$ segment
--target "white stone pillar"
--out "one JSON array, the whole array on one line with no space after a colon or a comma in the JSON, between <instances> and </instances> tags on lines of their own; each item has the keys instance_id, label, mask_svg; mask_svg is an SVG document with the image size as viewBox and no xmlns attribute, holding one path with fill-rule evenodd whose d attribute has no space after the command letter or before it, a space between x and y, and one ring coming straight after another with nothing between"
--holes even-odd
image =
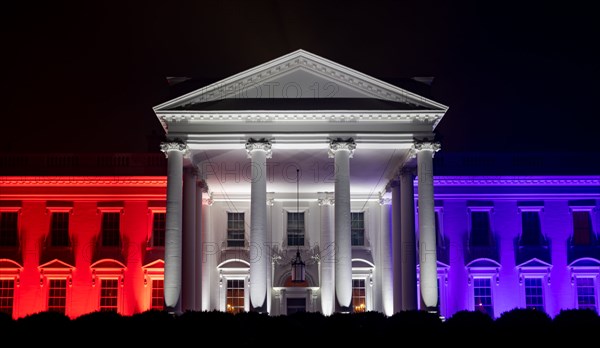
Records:
<instances>
[{"instance_id":1,"label":"white stone pillar","mask_svg":"<svg viewBox=\"0 0 600 348\"><path fill-rule=\"evenodd\" d=\"M349 175L350 167L350 159L356 146L353 141L334 141L330 143L329 157L334 159L335 182L334 189L335 209L334 207L335 245L335 292L339 310L343 312L348 312L352 311L351 305L352 299L352 265L351 260L352 256L351 241L351 210L350 179Z\"/></svg>"},{"instance_id":2,"label":"white stone pillar","mask_svg":"<svg viewBox=\"0 0 600 348\"><path fill-rule=\"evenodd\" d=\"M333 221L331 218L331 211L334 200L330 198L323 198L318 200L321 214L320 235L320 267L321 277L320 281L321 299L321 312L325 315L329 315L333 314L335 307L335 257L334 252L335 242L334 244Z\"/></svg>"},{"instance_id":3,"label":"white stone pillar","mask_svg":"<svg viewBox=\"0 0 600 348\"><path fill-rule=\"evenodd\" d=\"M401 233L401 200L400 183L395 180L391 182L392 204L392 232L391 236L392 246L393 274L392 272L393 286L393 301L394 313L399 313L402 309L402 270L401 263L402 257L401 252L402 248Z\"/></svg>"},{"instance_id":4,"label":"white stone pillar","mask_svg":"<svg viewBox=\"0 0 600 348\"><path fill-rule=\"evenodd\" d=\"M413 169L407 168L401 171L400 181L401 201L401 233L402 249L401 253L402 283L402 310L417 310L417 285L416 262L416 247L414 217L414 180Z\"/></svg>"},{"instance_id":5,"label":"white stone pillar","mask_svg":"<svg viewBox=\"0 0 600 348\"><path fill-rule=\"evenodd\" d=\"M391 245L392 247L390 224L390 213L391 203L389 198L380 198L381 213L380 230L380 249L382 270L381 271L381 279L382 309L385 315L390 316L394 314L394 299L393 276L393 259Z\"/></svg>"},{"instance_id":6,"label":"white stone pillar","mask_svg":"<svg viewBox=\"0 0 600 348\"><path fill-rule=\"evenodd\" d=\"M203 240L202 236L203 230L203 222L202 218L203 208L203 192L205 188L201 181L198 181L194 184L196 185L195 206L195 270L195 311L203 311L202 299L203 269L203 262L204 258L203 251Z\"/></svg>"},{"instance_id":7,"label":"white stone pillar","mask_svg":"<svg viewBox=\"0 0 600 348\"><path fill-rule=\"evenodd\" d=\"M220 301L219 297L218 274L216 271L216 258L219 252L219 245L215 240L215 233L208 233L212 231L211 224L211 208L213 201L211 197L203 199L202 214L202 234L201 238L202 242L202 279L202 310L206 311L218 309Z\"/></svg>"},{"instance_id":8,"label":"white stone pillar","mask_svg":"<svg viewBox=\"0 0 600 348\"><path fill-rule=\"evenodd\" d=\"M426 309L430 311L435 311L438 299L437 278L437 266L436 241L434 200L433 181L433 156L435 152L439 150L439 143L422 142L414 144L414 148L417 153L418 177L418 214L420 239L419 244L420 284L421 296Z\"/></svg>"},{"instance_id":9,"label":"white stone pillar","mask_svg":"<svg viewBox=\"0 0 600 348\"><path fill-rule=\"evenodd\" d=\"M183 249L182 272L182 309L184 312L190 310L195 310L195 286L196 278L195 269L196 257L195 253L196 243L196 218L195 214L196 206L196 178L193 167L184 167L183 196L183 234L182 245Z\"/></svg>"},{"instance_id":10,"label":"white stone pillar","mask_svg":"<svg viewBox=\"0 0 600 348\"><path fill-rule=\"evenodd\" d=\"M266 160L271 157L271 144L268 142L249 142L246 145L248 156L251 160L251 206L250 251L250 300L251 310L261 312L266 312L267 271L269 252L266 250L267 246L267 193L266 189L267 173Z\"/></svg>"},{"instance_id":11,"label":"white stone pillar","mask_svg":"<svg viewBox=\"0 0 600 348\"><path fill-rule=\"evenodd\" d=\"M164 288L164 297L166 310L171 313L181 313L182 259L182 197L183 175L183 158L189 151L186 144L178 142L162 142L160 151L164 152L168 159L167 178L166 232L165 253Z\"/></svg>"}]
</instances>

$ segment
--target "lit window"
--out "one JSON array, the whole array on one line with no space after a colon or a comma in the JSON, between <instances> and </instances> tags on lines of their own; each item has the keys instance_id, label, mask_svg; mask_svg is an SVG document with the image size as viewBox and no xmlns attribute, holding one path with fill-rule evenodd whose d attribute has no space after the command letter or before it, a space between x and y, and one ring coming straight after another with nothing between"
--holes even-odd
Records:
<instances>
[{"instance_id":1,"label":"lit window","mask_svg":"<svg viewBox=\"0 0 600 348\"><path fill-rule=\"evenodd\" d=\"M576 246L590 246L593 242L593 234L591 220L590 211L573 211L572 215L573 217L573 235L572 244Z\"/></svg>"},{"instance_id":2,"label":"lit window","mask_svg":"<svg viewBox=\"0 0 600 348\"><path fill-rule=\"evenodd\" d=\"M70 243L69 242L69 212L53 212L51 216L51 223L50 238L51 246L56 247L68 247Z\"/></svg>"},{"instance_id":3,"label":"lit window","mask_svg":"<svg viewBox=\"0 0 600 348\"><path fill-rule=\"evenodd\" d=\"M119 291L118 284L118 279L101 279L100 300L100 311L118 311L118 295Z\"/></svg>"},{"instance_id":4,"label":"lit window","mask_svg":"<svg viewBox=\"0 0 600 348\"><path fill-rule=\"evenodd\" d=\"M366 283L365 279L352 279L352 303L354 307L354 312L366 312L366 287L365 283Z\"/></svg>"},{"instance_id":5,"label":"lit window","mask_svg":"<svg viewBox=\"0 0 600 348\"><path fill-rule=\"evenodd\" d=\"M10 247L17 246L18 240L18 212L2 212L0 215L0 246L6 246Z\"/></svg>"},{"instance_id":6,"label":"lit window","mask_svg":"<svg viewBox=\"0 0 600 348\"><path fill-rule=\"evenodd\" d=\"M365 243L365 231L364 212L357 212L355 213L351 213L351 246L363 246Z\"/></svg>"},{"instance_id":7,"label":"lit window","mask_svg":"<svg viewBox=\"0 0 600 348\"><path fill-rule=\"evenodd\" d=\"M5 313L12 316L13 312L14 290L14 279L0 279L0 312Z\"/></svg>"},{"instance_id":8,"label":"lit window","mask_svg":"<svg viewBox=\"0 0 600 348\"><path fill-rule=\"evenodd\" d=\"M289 211L287 214L287 240L289 246L303 246L304 244L305 229L304 214L303 212L298 212L294 213Z\"/></svg>"},{"instance_id":9,"label":"lit window","mask_svg":"<svg viewBox=\"0 0 600 348\"><path fill-rule=\"evenodd\" d=\"M102 246L107 247L115 247L120 246L120 213L116 212L105 212L102 216Z\"/></svg>"},{"instance_id":10,"label":"lit window","mask_svg":"<svg viewBox=\"0 0 600 348\"><path fill-rule=\"evenodd\" d=\"M491 278L473 278L474 302L474 309L487 314L493 317L494 315L493 308L492 295Z\"/></svg>"},{"instance_id":11,"label":"lit window","mask_svg":"<svg viewBox=\"0 0 600 348\"><path fill-rule=\"evenodd\" d=\"M597 311L596 290L594 282L594 278L588 277L577 277L576 280L577 300L577 304L579 309L589 309Z\"/></svg>"},{"instance_id":12,"label":"lit window","mask_svg":"<svg viewBox=\"0 0 600 348\"><path fill-rule=\"evenodd\" d=\"M520 246L540 246L545 245L545 239L542 234L541 229L540 217L538 211L522 211L522 232L520 240Z\"/></svg>"},{"instance_id":13,"label":"lit window","mask_svg":"<svg viewBox=\"0 0 600 348\"><path fill-rule=\"evenodd\" d=\"M152 246L157 247L165 247L166 220L166 213L162 212L153 212Z\"/></svg>"},{"instance_id":14,"label":"lit window","mask_svg":"<svg viewBox=\"0 0 600 348\"><path fill-rule=\"evenodd\" d=\"M526 308L544 311L544 304L542 278L524 278L525 290Z\"/></svg>"},{"instance_id":15,"label":"lit window","mask_svg":"<svg viewBox=\"0 0 600 348\"><path fill-rule=\"evenodd\" d=\"M63 313L65 313L66 305L66 301L67 283L66 279L49 279L48 298L48 311Z\"/></svg>"},{"instance_id":16,"label":"lit window","mask_svg":"<svg viewBox=\"0 0 600 348\"><path fill-rule=\"evenodd\" d=\"M151 302L151 309L156 310L164 310L164 296L163 298L164 290L164 279L152 279Z\"/></svg>"},{"instance_id":17,"label":"lit window","mask_svg":"<svg viewBox=\"0 0 600 348\"><path fill-rule=\"evenodd\" d=\"M228 212L227 231L227 247L244 247L245 243L245 221L243 212Z\"/></svg>"},{"instance_id":18,"label":"lit window","mask_svg":"<svg viewBox=\"0 0 600 348\"><path fill-rule=\"evenodd\" d=\"M471 227L470 242L469 240L471 246L488 246L492 245L492 237L490 225L490 217L488 211L471 211Z\"/></svg>"},{"instance_id":19,"label":"lit window","mask_svg":"<svg viewBox=\"0 0 600 348\"><path fill-rule=\"evenodd\" d=\"M227 312L232 313L237 313L245 311L244 301L245 303L245 290L244 283L245 283L243 279L228 279L227 282L227 289L226 308Z\"/></svg>"}]
</instances>

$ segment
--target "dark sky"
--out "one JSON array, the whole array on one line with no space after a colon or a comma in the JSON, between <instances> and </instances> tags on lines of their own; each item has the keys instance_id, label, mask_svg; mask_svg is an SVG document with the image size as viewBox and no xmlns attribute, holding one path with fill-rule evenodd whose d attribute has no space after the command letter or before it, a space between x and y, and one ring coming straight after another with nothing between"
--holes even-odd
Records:
<instances>
[{"instance_id":1,"label":"dark sky","mask_svg":"<svg viewBox=\"0 0 600 348\"><path fill-rule=\"evenodd\" d=\"M389 82L415 76L436 76L431 90L432 98L451 107L438 129L444 151L497 151L592 152L597 155L599 131L591 123L600 116L597 105L599 88L598 23L596 12L572 2L509 5L506 1L497 6L463 2L445 2L441 5L418 0L418 5L403 2L365 1L353 6L348 2L314 2L281 0L256 3L252 1L194 1L187 5L177 5L172 1L139 5L103 2L93 7L88 1L66 4L53 1L39 2L14 1L11 7L3 7L0 23L2 36L3 98L0 152L127 152L158 151L152 138L161 138L162 130L151 108L170 97L165 76L190 76L210 83L300 48Z\"/></svg>"}]
</instances>

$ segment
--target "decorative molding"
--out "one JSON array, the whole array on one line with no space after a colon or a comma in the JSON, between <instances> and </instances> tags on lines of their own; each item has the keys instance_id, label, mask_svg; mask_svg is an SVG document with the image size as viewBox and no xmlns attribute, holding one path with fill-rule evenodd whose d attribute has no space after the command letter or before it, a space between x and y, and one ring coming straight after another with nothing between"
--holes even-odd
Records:
<instances>
[{"instance_id":1,"label":"decorative molding","mask_svg":"<svg viewBox=\"0 0 600 348\"><path fill-rule=\"evenodd\" d=\"M163 142L160 144L160 148L167 158L170 151L178 151L182 153L184 157L188 155L190 151L189 150L188 146L184 143L180 141L172 141L168 142Z\"/></svg>"},{"instance_id":2,"label":"decorative molding","mask_svg":"<svg viewBox=\"0 0 600 348\"><path fill-rule=\"evenodd\" d=\"M552 177L544 176L456 176L443 176L441 177L434 177L434 185L445 186L600 186L600 176L571 177L563 176Z\"/></svg>"},{"instance_id":3,"label":"decorative molding","mask_svg":"<svg viewBox=\"0 0 600 348\"><path fill-rule=\"evenodd\" d=\"M407 157L409 159L415 158L420 151L431 151L432 153L432 157L436 154L434 153L438 151L442 148L439 142L421 141L415 141L412 146Z\"/></svg>"},{"instance_id":4,"label":"decorative molding","mask_svg":"<svg viewBox=\"0 0 600 348\"><path fill-rule=\"evenodd\" d=\"M252 88L294 70L302 69L323 77L329 80L362 92L375 98L417 105L434 109L447 110L446 106L364 74L324 58L303 50L297 50L288 54L265 63L175 99L154 107L154 111L182 106L195 103L199 103L222 99L238 94L245 89Z\"/></svg>"},{"instance_id":5,"label":"decorative molding","mask_svg":"<svg viewBox=\"0 0 600 348\"><path fill-rule=\"evenodd\" d=\"M121 176L117 177L111 176L99 177L91 176L87 177L83 176L72 177L62 176L58 177L52 176L44 177L32 176L12 177L0 177L0 181L4 187L11 186L81 186L85 187L96 186L139 186L166 187L167 181L166 176L150 176L146 177L126 176Z\"/></svg>"},{"instance_id":6,"label":"decorative molding","mask_svg":"<svg viewBox=\"0 0 600 348\"><path fill-rule=\"evenodd\" d=\"M280 122L284 121L307 122L388 122L392 123L403 122L418 122L436 125L443 118L444 112L426 111L404 111L400 110L388 111L344 111L340 110L330 111L294 111L288 111L290 112L278 111L269 112L263 111L179 111L157 112L159 120L165 125L169 122L178 122L182 121L191 122L222 122L226 123L231 122Z\"/></svg>"},{"instance_id":7,"label":"decorative molding","mask_svg":"<svg viewBox=\"0 0 600 348\"><path fill-rule=\"evenodd\" d=\"M356 144L353 139L349 138L351 139L345 140L333 140L330 142L328 154L329 158L334 158L336 152L341 150L345 150L350 152L350 156L348 157L352 158L353 157L353 153L356 147Z\"/></svg>"},{"instance_id":8,"label":"decorative molding","mask_svg":"<svg viewBox=\"0 0 600 348\"><path fill-rule=\"evenodd\" d=\"M267 159L272 158L271 144L269 141L265 140L260 140L256 141L251 139L246 143L245 147L247 152L248 158L251 158L251 153L256 150L261 150L266 152L266 157Z\"/></svg>"}]
</instances>

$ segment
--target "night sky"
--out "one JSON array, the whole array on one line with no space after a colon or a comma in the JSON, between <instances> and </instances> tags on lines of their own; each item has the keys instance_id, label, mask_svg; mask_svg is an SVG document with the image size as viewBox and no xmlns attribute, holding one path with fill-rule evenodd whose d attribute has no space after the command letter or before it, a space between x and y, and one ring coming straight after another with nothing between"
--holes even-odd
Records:
<instances>
[{"instance_id":1,"label":"night sky","mask_svg":"<svg viewBox=\"0 0 600 348\"><path fill-rule=\"evenodd\" d=\"M360 7L345 2L294 2L283 0L255 3L251 1L195 1L190 5L176 5L171 1L140 5L101 3L93 7L86 1L68 5L57 2L13 2L12 7L4 7L1 16L3 83L2 131L0 152L156 152L163 132L151 108L175 95L166 82L166 76L186 76L211 83L300 48L391 83L414 76L435 76L430 97L451 107L437 129L445 152L496 151L591 152L590 160L598 162L600 151L597 142L600 132L590 123L600 116L597 105L599 88L598 23L596 12L570 2L553 5L548 2L488 7L466 2L448 2L441 5L419 1L419 5L396 2L364 1Z\"/></svg>"}]
</instances>

